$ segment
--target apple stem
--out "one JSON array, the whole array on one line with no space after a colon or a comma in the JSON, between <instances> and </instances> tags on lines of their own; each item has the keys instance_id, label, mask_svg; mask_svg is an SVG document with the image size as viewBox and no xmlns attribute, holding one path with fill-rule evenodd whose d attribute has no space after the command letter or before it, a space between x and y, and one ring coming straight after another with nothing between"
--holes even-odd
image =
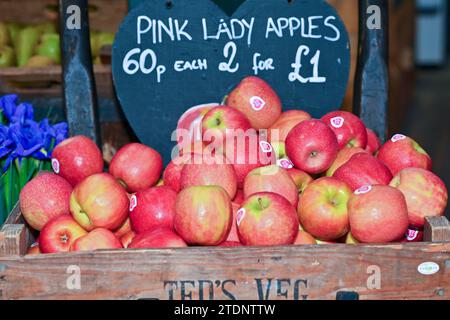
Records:
<instances>
[{"instance_id":1,"label":"apple stem","mask_svg":"<svg viewBox=\"0 0 450 320\"><path fill-rule=\"evenodd\" d=\"M262 198L258 198L258 202L261 210L265 209L263 202L263 199Z\"/></svg>"}]
</instances>

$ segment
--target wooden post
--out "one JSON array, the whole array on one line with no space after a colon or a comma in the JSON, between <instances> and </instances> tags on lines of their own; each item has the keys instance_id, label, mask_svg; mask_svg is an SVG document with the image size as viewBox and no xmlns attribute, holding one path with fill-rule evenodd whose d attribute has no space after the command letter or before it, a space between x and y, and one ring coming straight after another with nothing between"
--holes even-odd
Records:
<instances>
[{"instance_id":1,"label":"wooden post","mask_svg":"<svg viewBox=\"0 0 450 320\"><path fill-rule=\"evenodd\" d=\"M389 18L388 0L359 0L359 23L360 27L359 34L358 63L355 79L355 86L354 109L355 114L360 115L367 126L376 132L379 137L382 141L386 141L388 133L388 104L389 82L388 62L389 60L388 52Z\"/></svg>"},{"instance_id":2,"label":"wooden post","mask_svg":"<svg viewBox=\"0 0 450 320\"><path fill-rule=\"evenodd\" d=\"M424 241L429 242L450 242L450 224L449 220L445 217L425 217L424 236Z\"/></svg>"},{"instance_id":3,"label":"wooden post","mask_svg":"<svg viewBox=\"0 0 450 320\"><path fill-rule=\"evenodd\" d=\"M60 22L63 76L65 109L71 135L84 135L94 140L100 147L101 143L99 122L97 112L97 98L95 82L93 74L88 13L88 0L60 0Z\"/></svg>"}]
</instances>

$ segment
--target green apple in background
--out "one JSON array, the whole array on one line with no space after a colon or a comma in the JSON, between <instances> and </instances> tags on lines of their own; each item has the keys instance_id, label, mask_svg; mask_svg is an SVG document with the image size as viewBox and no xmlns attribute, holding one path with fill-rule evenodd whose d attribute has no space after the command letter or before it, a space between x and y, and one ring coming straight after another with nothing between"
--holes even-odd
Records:
<instances>
[{"instance_id":1,"label":"green apple in background","mask_svg":"<svg viewBox=\"0 0 450 320\"><path fill-rule=\"evenodd\" d=\"M46 56L41 56L38 55L31 57L27 62L25 66L28 67L36 68L37 67L42 67L51 66L55 65L55 61L52 59Z\"/></svg>"},{"instance_id":2,"label":"green apple in background","mask_svg":"<svg viewBox=\"0 0 450 320\"><path fill-rule=\"evenodd\" d=\"M44 22L36 25L36 27L40 32L42 34L52 34L57 33L56 26L54 22L47 21L49 22Z\"/></svg>"},{"instance_id":3,"label":"green apple in background","mask_svg":"<svg viewBox=\"0 0 450 320\"><path fill-rule=\"evenodd\" d=\"M97 40L98 50L100 51L102 47L108 45L112 45L114 41L115 35L114 33L100 32L97 36Z\"/></svg>"},{"instance_id":4,"label":"green apple in background","mask_svg":"<svg viewBox=\"0 0 450 320\"><path fill-rule=\"evenodd\" d=\"M14 49L8 46L0 46L0 68L11 67L15 65L15 54Z\"/></svg>"},{"instance_id":5,"label":"green apple in background","mask_svg":"<svg viewBox=\"0 0 450 320\"><path fill-rule=\"evenodd\" d=\"M40 42L36 48L35 53L39 56L44 56L49 58L53 60L57 64L61 64L60 36L57 33L48 33L41 36Z\"/></svg>"},{"instance_id":6,"label":"green apple in background","mask_svg":"<svg viewBox=\"0 0 450 320\"><path fill-rule=\"evenodd\" d=\"M10 40L9 31L7 25L4 23L0 22L0 46L5 46L10 44Z\"/></svg>"},{"instance_id":7,"label":"green apple in background","mask_svg":"<svg viewBox=\"0 0 450 320\"><path fill-rule=\"evenodd\" d=\"M98 41L97 40L98 36L98 32L94 31L91 31L90 36L90 42L92 55L94 59L99 55L100 49L98 45Z\"/></svg>"},{"instance_id":8,"label":"green apple in background","mask_svg":"<svg viewBox=\"0 0 450 320\"><path fill-rule=\"evenodd\" d=\"M24 66L33 55L35 50L35 48L39 41L40 37L40 32L38 28L34 27L26 27L20 31L17 37L15 46L17 62L19 67Z\"/></svg>"},{"instance_id":9,"label":"green apple in background","mask_svg":"<svg viewBox=\"0 0 450 320\"><path fill-rule=\"evenodd\" d=\"M20 24L14 22L10 22L6 24L9 32L10 40L12 45L15 46L17 39L17 37L22 27Z\"/></svg>"}]
</instances>

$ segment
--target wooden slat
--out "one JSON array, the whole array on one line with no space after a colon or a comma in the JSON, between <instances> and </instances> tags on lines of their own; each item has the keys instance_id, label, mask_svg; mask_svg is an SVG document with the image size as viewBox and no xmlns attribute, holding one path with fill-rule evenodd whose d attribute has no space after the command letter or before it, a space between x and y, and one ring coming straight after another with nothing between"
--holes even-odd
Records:
<instances>
[{"instance_id":1,"label":"wooden slat","mask_svg":"<svg viewBox=\"0 0 450 320\"><path fill-rule=\"evenodd\" d=\"M0 258L0 290L2 299L140 299L144 298L171 299L228 299L232 297L239 299L286 299L285 291L288 299L334 299L339 291L353 291L358 293L361 299L450 299L450 244L399 244L397 245L375 246L365 245L357 246L335 245L265 248L192 248L172 250L116 251L101 251L94 253L81 253ZM439 265L440 271L433 275L424 276L418 272L418 266L424 262L433 262ZM76 274L80 275L80 290L66 283L76 284ZM378 290L374 273L379 271L380 286ZM213 291L210 296L210 283Z\"/></svg>"},{"instance_id":2,"label":"wooden slat","mask_svg":"<svg viewBox=\"0 0 450 320\"><path fill-rule=\"evenodd\" d=\"M434 242L450 242L450 223L446 217L426 217L425 219L426 221L424 229L424 237L425 241Z\"/></svg>"},{"instance_id":3,"label":"wooden slat","mask_svg":"<svg viewBox=\"0 0 450 320\"><path fill-rule=\"evenodd\" d=\"M0 257L5 256L24 255L27 250L28 241L27 232L25 225L21 224L6 224L1 227L0 233Z\"/></svg>"}]
</instances>

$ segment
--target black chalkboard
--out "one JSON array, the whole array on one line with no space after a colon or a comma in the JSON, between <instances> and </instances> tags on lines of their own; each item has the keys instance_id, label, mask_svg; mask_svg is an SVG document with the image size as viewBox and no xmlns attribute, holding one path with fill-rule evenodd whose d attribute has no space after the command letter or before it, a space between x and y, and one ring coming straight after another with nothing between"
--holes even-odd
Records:
<instances>
[{"instance_id":1,"label":"black chalkboard","mask_svg":"<svg viewBox=\"0 0 450 320\"><path fill-rule=\"evenodd\" d=\"M220 101L243 77L255 74L270 83L282 98L284 110L300 108L318 117L341 106L349 76L350 60L350 46L347 32L344 25L334 9L322 0L246 0L231 17L226 14L211 0L154 0L144 2L131 11L122 23L113 46L113 77L119 101L129 122L140 140L162 152L165 160L169 160L174 143L171 139L179 118L184 111L195 105ZM254 69L255 60L263 69Z\"/></svg>"}]
</instances>

